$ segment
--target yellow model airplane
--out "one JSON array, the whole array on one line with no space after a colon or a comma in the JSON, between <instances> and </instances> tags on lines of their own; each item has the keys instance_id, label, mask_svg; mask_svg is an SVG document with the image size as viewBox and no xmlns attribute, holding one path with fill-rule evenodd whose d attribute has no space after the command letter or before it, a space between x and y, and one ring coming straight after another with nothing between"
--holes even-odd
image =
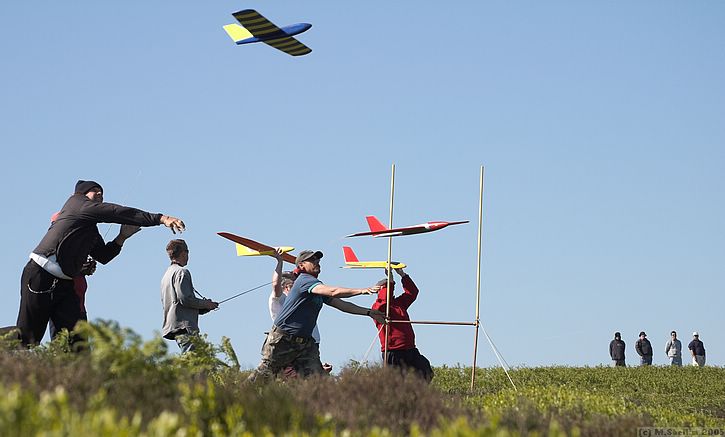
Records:
<instances>
[{"instance_id":1,"label":"yellow model airplane","mask_svg":"<svg viewBox=\"0 0 725 437\"><path fill-rule=\"evenodd\" d=\"M226 232L218 232L217 234L224 238L235 242L236 250L238 256L274 256L276 252L276 248L255 241L250 239ZM283 246L278 248L282 251L282 259L286 262L293 264L295 264L295 256L290 253L295 247Z\"/></svg>"},{"instance_id":2,"label":"yellow model airplane","mask_svg":"<svg viewBox=\"0 0 725 437\"><path fill-rule=\"evenodd\" d=\"M387 261L359 261L351 247L343 246L343 250L345 262L345 266L342 268L377 268L386 269L388 265ZM405 264L393 261L391 261L390 266L393 269L401 269L407 267Z\"/></svg>"},{"instance_id":3,"label":"yellow model airplane","mask_svg":"<svg viewBox=\"0 0 725 437\"><path fill-rule=\"evenodd\" d=\"M311 28L311 24L307 23L300 23L280 28L253 9L247 9L232 14L240 24L229 24L222 27L232 40L238 45L261 42L293 56L301 56L310 53L312 50L293 37Z\"/></svg>"}]
</instances>

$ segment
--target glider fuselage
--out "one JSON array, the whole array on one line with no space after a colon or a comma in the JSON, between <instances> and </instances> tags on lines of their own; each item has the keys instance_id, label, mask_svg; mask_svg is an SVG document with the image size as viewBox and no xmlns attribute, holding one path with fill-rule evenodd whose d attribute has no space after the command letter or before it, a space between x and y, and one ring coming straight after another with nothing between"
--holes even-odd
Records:
<instances>
[{"instance_id":1,"label":"glider fuselage","mask_svg":"<svg viewBox=\"0 0 725 437\"><path fill-rule=\"evenodd\" d=\"M455 225L459 224L468 223L468 221L446 222L438 221L434 221L408 227L400 228L377 230L372 230L369 232L365 232L348 235L347 237L362 236L385 237L403 236L431 232L439 230L451 225Z\"/></svg>"},{"instance_id":2,"label":"glider fuselage","mask_svg":"<svg viewBox=\"0 0 725 437\"><path fill-rule=\"evenodd\" d=\"M311 28L311 24L307 23L299 23L287 26L281 28L281 32L277 32L271 33L267 35L259 37L252 37L241 40L236 42L237 45L259 42L262 42L280 38L289 37L303 33Z\"/></svg>"}]
</instances>

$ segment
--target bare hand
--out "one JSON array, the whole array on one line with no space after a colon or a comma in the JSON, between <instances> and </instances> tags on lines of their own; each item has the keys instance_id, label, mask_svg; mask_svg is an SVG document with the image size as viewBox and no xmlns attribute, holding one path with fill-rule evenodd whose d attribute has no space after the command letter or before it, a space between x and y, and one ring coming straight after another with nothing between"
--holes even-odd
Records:
<instances>
[{"instance_id":1,"label":"bare hand","mask_svg":"<svg viewBox=\"0 0 725 437\"><path fill-rule=\"evenodd\" d=\"M183 232L185 229L185 225L183 221L177 218L170 216L162 215L161 219L161 223L165 226L171 229L174 234Z\"/></svg>"},{"instance_id":2,"label":"bare hand","mask_svg":"<svg viewBox=\"0 0 725 437\"><path fill-rule=\"evenodd\" d=\"M275 248L275 251L273 255L278 261L282 261L283 260L282 257L284 253L284 252L281 248L277 247L279 248Z\"/></svg>"},{"instance_id":3,"label":"bare hand","mask_svg":"<svg viewBox=\"0 0 725 437\"><path fill-rule=\"evenodd\" d=\"M401 278L405 276L406 274L402 268L398 269L395 269L395 271Z\"/></svg>"},{"instance_id":4,"label":"bare hand","mask_svg":"<svg viewBox=\"0 0 725 437\"><path fill-rule=\"evenodd\" d=\"M125 240L129 238L136 233L140 231L141 227L140 226L124 224L120 226L119 237L123 238Z\"/></svg>"},{"instance_id":5,"label":"bare hand","mask_svg":"<svg viewBox=\"0 0 725 437\"><path fill-rule=\"evenodd\" d=\"M379 323L385 323L385 314L378 310L374 310L374 309L369 311L369 316Z\"/></svg>"},{"instance_id":6,"label":"bare hand","mask_svg":"<svg viewBox=\"0 0 725 437\"><path fill-rule=\"evenodd\" d=\"M362 290L361 294L368 295L375 294L383 287L379 286L373 286Z\"/></svg>"},{"instance_id":7,"label":"bare hand","mask_svg":"<svg viewBox=\"0 0 725 437\"><path fill-rule=\"evenodd\" d=\"M330 374L333 368L333 367L331 364L327 363L323 363L322 366L323 370L327 373Z\"/></svg>"},{"instance_id":8,"label":"bare hand","mask_svg":"<svg viewBox=\"0 0 725 437\"><path fill-rule=\"evenodd\" d=\"M89 257L87 261L82 265L81 272L84 275L88 276L93 275L96 270L97 264L97 262L93 259Z\"/></svg>"},{"instance_id":9,"label":"bare hand","mask_svg":"<svg viewBox=\"0 0 725 437\"><path fill-rule=\"evenodd\" d=\"M214 310L218 308L219 307L219 303L216 302L208 299L206 299L205 302L207 306L207 309L212 310Z\"/></svg>"}]
</instances>

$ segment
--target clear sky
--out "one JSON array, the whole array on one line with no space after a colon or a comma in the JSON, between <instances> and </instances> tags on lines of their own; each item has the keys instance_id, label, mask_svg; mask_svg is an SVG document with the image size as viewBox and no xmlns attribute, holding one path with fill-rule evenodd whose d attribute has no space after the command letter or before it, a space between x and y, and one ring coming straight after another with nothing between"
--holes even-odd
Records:
<instances>
[{"instance_id":1,"label":"clear sky","mask_svg":"<svg viewBox=\"0 0 725 437\"><path fill-rule=\"evenodd\" d=\"M640 330L647 331L655 349L655 364L665 364L664 346L672 328L688 343L692 330L699 330L711 364L725 365L725 298L725 3L717 1L583 2L579 1L341 2L123 1L3 2L0 6L0 117L2 225L0 325L13 325L17 316L20 271L47 228L50 217L70 195L77 179L95 179L105 187L105 200L183 218L191 254L190 267L197 289L218 300L269 281L275 261L270 258L237 258L232 244L214 234L226 230L271 244L323 250L321 280L332 285L366 287L381 278L380 272L342 270L342 244L350 243L363 259L384 259L386 240L341 238L366 228L364 215L375 214L387 221L391 163L397 166L395 225L468 218L473 223L394 241L394 258L407 263L422 292L410 312L417 320L472 320L474 315L479 166L486 166L482 322L511 365L595 365L609 362L608 345L615 330L624 333L629 363L635 363L634 342ZM172 232L159 227L145 229L127 242L120 256L90 277L87 307L91 318L113 319L149 338L162 326L159 283L168 263L164 250ZM269 320L266 289L235 299L201 319L201 328L214 341L230 336L244 367L256 365ZM220 27L233 21L232 11L253 7L279 25L308 22L314 26L298 38L314 50L309 56L294 58L263 45L235 46ZM325 307L320 317L322 359L337 365L363 357L376 332L371 320ZM471 364L473 328L417 326L417 345L434 365ZM495 366L495 356L481 338L478 364ZM374 298L361 296L350 300L368 307Z\"/></svg>"}]
</instances>

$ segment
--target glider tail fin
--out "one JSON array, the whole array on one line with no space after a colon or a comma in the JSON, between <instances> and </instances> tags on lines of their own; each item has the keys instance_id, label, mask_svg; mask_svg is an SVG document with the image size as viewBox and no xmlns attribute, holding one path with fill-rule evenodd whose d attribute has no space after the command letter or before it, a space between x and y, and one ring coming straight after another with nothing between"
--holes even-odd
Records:
<instances>
[{"instance_id":1,"label":"glider tail fin","mask_svg":"<svg viewBox=\"0 0 725 437\"><path fill-rule=\"evenodd\" d=\"M225 31L234 42L238 42L243 40L249 38L253 37L252 33L243 27L237 24L229 24L222 27Z\"/></svg>"},{"instance_id":2,"label":"glider tail fin","mask_svg":"<svg viewBox=\"0 0 725 437\"><path fill-rule=\"evenodd\" d=\"M384 225L374 216L367 216L366 218L369 228L371 232L384 231L389 229Z\"/></svg>"},{"instance_id":3,"label":"glider tail fin","mask_svg":"<svg viewBox=\"0 0 725 437\"><path fill-rule=\"evenodd\" d=\"M343 246L344 257L345 263L359 262L358 258L350 246Z\"/></svg>"}]
</instances>

